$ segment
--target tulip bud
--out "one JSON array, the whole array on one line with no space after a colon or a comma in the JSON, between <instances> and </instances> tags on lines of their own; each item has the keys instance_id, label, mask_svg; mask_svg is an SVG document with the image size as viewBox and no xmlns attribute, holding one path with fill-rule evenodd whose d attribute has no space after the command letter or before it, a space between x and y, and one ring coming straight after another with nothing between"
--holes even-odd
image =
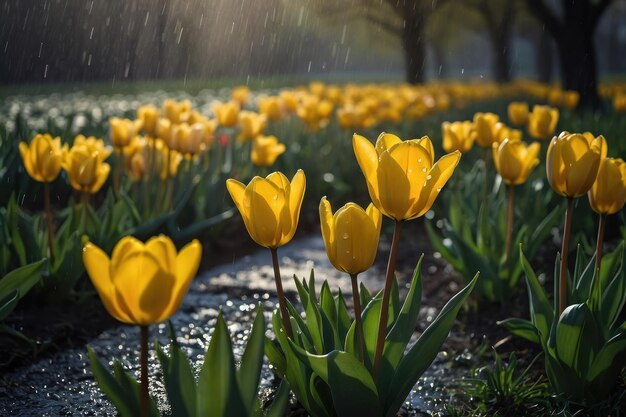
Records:
<instances>
[{"instance_id":1,"label":"tulip bud","mask_svg":"<svg viewBox=\"0 0 626 417\"><path fill-rule=\"evenodd\" d=\"M581 196L588 192L596 180L601 159L606 157L607 150L606 141L602 135L595 139L591 133L579 134L572 134L563 131L558 137L554 137L550 143L547 154L546 161L547 178L554 191L563 196L571 198Z\"/></svg>"},{"instance_id":2,"label":"tulip bud","mask_svg":"<svg viewBox=\"0 0 626 417\"><path fill-rule=\"evenodd\" d=\"M619 212L624 206L626 202L626 163L621 159L605 158L601 160L596 180L588 193L588 196L591 207L596 213L607 215Z\"/></svg>"},{"instance_id":3,"label":"tulip bud","mask_svg":"<svg viewBox=\"0 0 626 417\"><path fill-rule=\"evenodd\" d=\"M133 137L137 135L143 123L140 119L134 121L127 119L114 118L109 119L110 135L111 142L115 148L119 150L129 145Z\"/></svg>"},{"instance_id":4,"label":"tulip bud","mask_svg":"<svg viewBox=\"0 0 626 417\"><path fill-rule=\"evenodd\" d=\"M509 120L513 125L518 126L522 126L526 124L529 112L529 107L528 103L524 102L511 102L508 107L508 116Z\"/></svg>"},{"instance_id":5,"label":"tulip bud","mask_svg":"<svg viewBox=\"0 0 626 417\"><path fill-rule=\"evenodd\" d=\"M306 186L306 180L303 170L298 170L291 182L280 172L275 172L264 178L254 177L247 186L233 179L226 180L227 188L243 219L247 230L253 240L262 246L269 248L277 248L289 242L294 236L298 223L303 198Z\"/></svg>"},{"instance_id":6,"label":"tulip bud","mask_svg":"<svg viewBox=\"0 0 626 417\"><path fill-rule=\"evenodd\" d=\"M155 107L151 105L144 105L139 107L137 111L137 119L142 120L142 126L143 130L147 135L152 136L157 134L156 130L159 114L159 110Z\"/></svg>"},{"instance_id":7,"label":"tulip bud","mask_svg":"<svg viewBox=\"0 0 626 417\"><path fill-rule=\"evenodd\" d=\"M238 103L241 106L245 105L248 100L249 97L251 92L249 88L246 86L236 86L238 87L234 87L231 93L231 100Z\"/></svg>"},{"instance_id":8,"label":"tulip bud","mask_svg":"<svg viewBox=\"0 0 626 417\"><path fill-rule=\"evenodd\" d=\"M249 111L241 111L239 114L239 120L240 134L238 137L239 141L253 139L258 136L262 134L266 127L267 123L267 117L264 115Z\"/></svg>"},{"instance_id":9,"label":"tulip bud","mask_svg":"<svg viewBox=\"0 0 626 417\"><path fill-rule=\"evenodd\" d=\"M443 149L447 152L459 151L462 153L466 153L472 148L474 141L474 137L471 133L473 126L472 122L468 121L459 121L455 122L442 122Z\"/></svg>"},{"instance_id":10,"label":"tulip bud","mask_svg":"<svg viewBox=\"0 0 626 417\"><path fill-rule=\"evenodd\" d=\"M536 139L544 139L554 134L559 118L559 113L558 109L547 106L535 105L528 117L528 124L527 129L530 136Z\"/></svg>"},{"instance_id":11,"label":"tulip bud","mask_svg":"<svg viewBox=\"0 0 626 417\"><path fill-rule=\"evenodd\" d=\"M240 109L237 103L231 101L226 103L215 103L213 106L213 111L219 124L220 125L227 128L233 127L237 124L238 118L238 114Z\"/></svg>"},{"instance_id":12,"label":"tulip bud","mask_svg":"<svg viewBox=\"0 0 626 417\"><path fill-rule=\"evenodd\" d=\"M536 142L528 146L523 142L518 140L505 139L499 144L493 143L493 158L496 169L506 184L511 185L518 185L524 183L528 178L533 168L539 163L538 154L541 148L539 143Z\"/></svg>"},{"instance_id":13,"label":"tulip bud","mask_svg":"<svg viewBox=\"0 0 626 417\"><path fill-rule=\"evenodd\" d=\"M105 154L96 148L91 148L85 144L80 142L72 146L64 160L63 167L67 173L71 184L73 188L83 193L93 194L98 192L105 182L110 171L110 165L104 162Z\"/></svg>"},{"instance_id":14,"label":"tulip bud","mask_svg":"<svg viewBox=\"0 0 626 417\"><path fill-rule=\"evenodd\" d=\"M322 234L328 258L336 269L354 275L365 271L371 267L375 259L377 251L382 221L381 212L371 203L365 211L355 203L348 203L341 208L333 215L331 205L325 197L320 202L319 211Z\"/></svg>"},{"instance_id":15,"label":"tulip bud","mask_svg":"<svg viewBox=\"0 0 626 417\"><path fill-rule=\"evenodd\" d=\"M258 166L271 166L279 156L285 152L286 148L284 144L280 143L275 136L258 136L253 140L253 144L251 152L251 159L254 164Z\"/></svg>"},{"instance_id":16,"label":"tulip bud","mask_svg":"<svg viewBox=\"0 0 626 417\"><path fill-rule=\"evenodd\" d=\"M54 181L58 176L62 166L62 162L67 151L67 145L61 146L60 137L53 138L48 134L42 135L38 134L32 141L30 146L23 142L19 143L19 151L24 165L29 175L36 181L47 183Z\"/></svg>"},{"instance_id":17,"label":"tulip bud","mask_svg":"<svg viewBox=\"0 0 626 417\"><path fill-rule=\"evenodd\" d=\"M492 144L498 141L496 134L496 125L499 121L499 117L495 114L491 113L476 113L474 116L474 127L472 135L476 143L483 148L491 148Z\"/></svg>"}]
</instances>

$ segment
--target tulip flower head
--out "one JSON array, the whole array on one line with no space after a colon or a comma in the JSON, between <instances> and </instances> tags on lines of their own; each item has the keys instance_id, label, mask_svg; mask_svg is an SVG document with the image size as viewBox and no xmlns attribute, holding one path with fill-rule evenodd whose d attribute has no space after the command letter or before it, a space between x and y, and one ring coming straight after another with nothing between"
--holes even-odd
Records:
<instances>
[{"instance_id":1,"label":"tulip flower head","mask_svg":"<svg viewBox=\"0 0 626 417\"><path fill-rule=\"evenodd\" d=\"M111 155L113 150L110 146L106 145L102 139L91 136L86 138L84 135L77 135L74 139L73 146L85 146L90 153L97 152L102 156L102 160L106 160Z\"/></svg>"},{"instance_id":2,"label":"tulip flower head","mask_svg":"<svg viewBox=\"0 0 626 417\"><path fill-rule=\"evenodd\" d=\"M291 182L280 172L275 172L264 178L255 176L247 186L236 180L232 179L227 180L227 188L243 219L247 230L253 240L261 246L273 249L282 246L290 241L294 236L297 226L301 207L306 186L306 180L303 170L298 170Z\"/></svg>"},{"instance_id":3,"label":"tulip flower head","mask_svg":"<svg viewBox=\"0 0 626 417\"><path fill-rule=\"evenodd\" d=\"M516 126L522 126L526 124L529 112L529 107L528 103L524 102L511 102L508 106L508 116L510 123Z\"/></svg>"},{"instance_id":4,"label":"tulip flower head","mask_svg":"<svg viewBox=\"0 0 626 417\"><path fill-rule=\"evenodd\" d=\"M359 165L366 179L370 197L374 205L385 215L398 221L414 219L423 215L430 209L436 197L453 173L462 155L458 150L444 156L435 163L433 145L428 137L404 141L392 134L382 133L379 137L375 146L366 138L355 134L353 138L354 151Z\"/></svg>"},{"instance_id":5,"label":"tulip flower head","mask_svg":"<svg viewBox=\"0 0 626 417\"><path fill-rule=\"evenodd\" d=\"M518 140L512 140L507 138L501 144L493 143L493 158L496 169L506 184L511 185L519 185L525 182L528 178L533 169L539 162L538 155L541 148L539 143L536 142L530 145Z\"/></svg>"},{"instance_id":6,"label":"tulip flower head","mask_svg":"<svg viewBox=\"0 0 626 417\"><path fill-rule=\"evenodd\" d=\"M86 270L108 313L116 319L124 323L144 326L164 321L171 317L179 307L186 292L199 267L201 257L202 247L198 241L194 240L177 253L175 246L168 237L162 235L152 238L145 244L134 238L128 236L121 239L114 248L111 258L102 250L91 243L84 245L82 257Z\"/></svg>"},{"instance_id":7,"label":"tulip flower head","mask_svg":"<svg viewBox=\"0 0 626 417\"><path fill-rule=\"evenodd\" d=\"M141 119L135 120L123 119L114 117L109 120L110 134L111 143L118 151L129 145L132 140L138 133L141 128L143 123Z\"/></svg>"},{"instance_id":8,"label":"tulip flower head","mask_svg":"<svg viewBox=\"0 0 626 417\"><path fill-rule=\"evenodd\" d=\"M259 110L259 113L263 114L269 121L274 122L280 120L283 116L284 112L283 111L282 101L280 97L276 96L266 96L264 97L259 97L257 101Z\"/></svg>"},{"instance_id":9,"label":"tulip flower head","mask_svg":"<svg viewBox=\"0 0 626 417\"><path fill-rule=\"evenodd\" d=\"M492 144L498 141L496 134L498 130L496 126L499 122L499 118L496 114L490 113L476 113L473 120L474 126L472 134L477 144L481 147L486 148L490 148Z\"/></svg>"},{"instance_id":10,"label":"tulip flower head","mask_svg":"<svg viewBox=\"0 0 626 417\"><path fill-rule=\"evenodd\" d=\"M591 207L596 213L607 215L616 213L623 209L626 202L626 164L622 159L612 158L605 158L601 160L596 180L588 193L588 196Z\"/></svg>"},{"instance_id":11,"label":"tulip flower head","mask_svg":"<svg viewBox=\"0 0 626 417\"><path fill-rule=\"evenodd\" d=\"M331 205L325 197L320 202L319 210L322 234L328 257L335 268L348 274L355 275L367 270L371 267L376 257L382 221L382 214L371 202L366 210L354 203L348 203L341 208L333 215Z\"/></svg>"},{"instance_id":12,"label":"tulip flower head","mask_svg":"<svg viewBox=\"0 0 626 417\"><path fill-rule=\"evenodd\" d=\"M245 104L248 100L251 92L248 86L237 86L235 87L234 87L231 93L231 99L235 102L236 102L241 106L245 105Z\"/></svg>"},{"instance_id":13,"label":"tulip flower head","mask_svg":"<svg viewBox=\"0 0 626 417\"><path fill-rule=\"evenodd\" d=\"M601 160L605 158L607 153L606 139L602 136L595 137L588 132L584 134L572 134L563 131L558 137L554 137L550 143L547 153L546 166L548 180L555 192L566 197L578 197L587 193L595 182Z\"/></svg>"},{"instance_id":14,"label":"tulip flower head","mask_svg":"<svg viewBox=\"0 0 626 417\"><path fill-rule=\"evenodd\" d=\"M448 122L442 122L443 149L447 152L459 151L462 153L468 152L472 147L474 143L474 137L471 133L473 126L472 122L468 121L457 121L452 123Z\"/></svg>"},{"instance_id":15,"label":"tulip flower head","mask_svg":"<svg viewBox=\"0 0 626 417\"><path fill-rule=\"evenodd\" d=\"M157 123L159 116L159 110L155 106L149 105L143 105L137 109L137 119L142 120L142 127L145 134L152 136L156 135L156 129Z\"/></svg>"},{"instance_id":16,"label":"tulip flower head","mask_svg":"<svg viewBox=\"0 0 626 417\"><path fill-rule=\"evenodd\" d=\"M267 125L267 117L264 115L249 111L241 111L239 114L239 121L240 133L237 140L241 141L253 139L258 136L262 134L265 129Z\"/></svg>"},{"instance_id":17,"label":"tulip flower head","mask_svg":"<svg viewBox=\"0 0 626 417\"><path fill-rule=\"evenodd\" d=\"M259 136L254 138L251 153L251 161L258 166L272 166L278 157L285 152L286 148L284 144L280 143L275 136Z\"/></svg>"},{"instance_id":18,"label":"tulip flower head","mask_svg":"<svg viewBox=\"0 0 626 417\"><path fill-rule=\"evenodd\" d=\"M104 162L107 153L96 146L90 146L80 141L74 144L67 154L63 162L63 167L68 175L70 183L74 189L86 194L94 194L98 192L105 182L110 172L110 165Z\"/></svg>"},{"instance_id":19,"label":"tulip flower head","mask_svg":"<svg viewBox=\"0 0 626 417\"><path fill-rule=\"evenodd\" d=\"M527 129L530 136L536 139L544 139L554 134L559 118L559 110L549 106L539 105L535 105L528 117L528 122Z\"/></svg>"},{"instance_id":20,"label":"tulip flower head","mask_svg":"<svg viewBox=\"0 0 626 417\"><path fill-rule=\"evenodd\" d=\"M213 106L213 111L218 122L220 126L228 128L233 127L237 124L238 120L238 116L240 108L238 103L231 101L232 102L220 103L215 103Z\"/></svg>"},{"instance_id":21,"label":"tulip flower head","mask_svg":"<svg viewBox=\"0 0 626 417\"><path fill-rule=\"evenodd\" d=\"M53 138L48 134L37 134L29 145L23 142L19 143L19 150L24 166L30 177L39 182L48 183L54 181L59 175L64 157L67 151L67 145L61 146L60 137Z\"/></svg>"}]
</instances>

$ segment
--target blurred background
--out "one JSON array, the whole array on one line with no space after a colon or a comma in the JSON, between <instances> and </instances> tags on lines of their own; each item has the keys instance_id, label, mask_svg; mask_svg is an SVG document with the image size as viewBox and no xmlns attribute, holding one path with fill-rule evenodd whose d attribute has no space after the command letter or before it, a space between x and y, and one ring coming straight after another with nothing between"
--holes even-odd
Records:
<instances>
[{"instance_id":1,"label":"blurred background","mask_svg":"<svg viewBox=\"0 0 626 417\"><path fill-rule=\"evenodd\" d=\"M273 75L358 80L406 80L410 82L443 79L490 79L501 82L521 77L536 79L543 82L562 81L564 88L579 90L583 104L595 102L596 77L611 77L626 70L626 0L411 0L3 0L0 4L0 80L1 84L101 81L113 83L128 80L203 80L224 77L244 82Z\"/></svg>"}]
</instances>

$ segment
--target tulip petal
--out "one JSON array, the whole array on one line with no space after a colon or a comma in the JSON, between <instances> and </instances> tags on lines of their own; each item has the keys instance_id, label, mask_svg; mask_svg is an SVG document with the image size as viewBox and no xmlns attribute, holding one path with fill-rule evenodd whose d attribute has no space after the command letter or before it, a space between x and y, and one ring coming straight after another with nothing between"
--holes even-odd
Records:
<instances>
[{"instance_id":1,"label":"tulip petal","mask_svg":"<svg viewBox=\"0 0 626 417\"><path fill-rule=\"evenodd\" d=\"M321 231L327 254L329 259L334 266L337 267L336 262L336 245L335 226L334 219L330 202L324 197L320 200L319 211Z\"/></svg>"},{"instance_id":2,"label":"tulip petal","mask_svg":"<svg viewBox=\"0 0 626 417\"><path fill-rule=\"evenodd\" d=\"M150 252L159 263L161 268L167 271L174 271L176 263L176 248L170 238L163 235L159 235L148 240L144 246L144 250Z\"/></svg>"},{"instance_id":3,"label":"tulip petal","mask_svg":"<svg viewBox=\"0 0 626 417\"><path fill-rule=\"evenodd\" d=\"M197 273L200 264L202 252L202 246L198 240L194 240L182 248L175 259L175 281L170 303L167 309L163 313L159 319L159 321L165 320L175 313L180 306L184 297L186 294L190 285Z\"/></svg>"},{"instance_id":4,"label":"tulip petal","mask_svg":"<svg viewBox=\"0 0 626 417\"><path fill-rule=\"evenodd\" d=\"M135 255L135 253L142 251L144 246L142 242L131 236L125 236L118 242L113 250L111 258L110 269L110 276L113 277L115 276L120 265L129 257Z\"/></svg>"},{"instance_id":5,"label":"tulip petal","mask_svg":"<svg viewBox=\"0 0 626 417\"><path fill-rule=\"evenodd\" d=\"M289 209L291 217L291 229L289 233L283 237L281 243L284 244L291 240L296 231L304 195L306 188L306 177L303 171L299 169L292 179L290 187L289 200Z\"/></svg>"},{"instance_id":6,"label":"tulip petal","mask_svg":"<svg viewBox=\"0 0 626 417\"><path fill-rule=\"evenodd\" d=\"M108 313L117 320L128 323L132 323L129 317L122 311L118 307L115 302L113 283L109 274L110 268L110 261L106 253L96 246L88 242L83 249L82 256L86 271L104 306Z\"/></svg>"},{"instance_id":7,"label":"tulip petal","mask_svg":"<svg viewBox=\"0 0 626 417\"><path fill-rule=\"evenodd\" d=\"M280 238L289 235L293 228L292 227L293 222L291 214L290 207L286 204L284 204L279 211L278 220L278 225L280 229ZM277 171L272 173L265 178L273 183L274 183L283 194L285 200L288 199L291 193L291 185L287 177L281 172Z\"/></svg>"},{"instance_id":8,"label":"tulip petal","mask_svg":"<svg viewBox=\"0 0 626 417\"><path fill-rule=\"evenodd\" d=\"M367 214L373 222L374 226L378 232L379 235L380 233L382 222L382 213L371 203L367 206L366 212Z\"/></svg>"},{"instance_id":9,"label":"tulip petal","mask_svg":"<svg viewBox=\"0 0 626 417\"><path fill-rule=\"evenodd\" d=\"M379 156L385 151L387 150L397 143L403 142L397 135L382 132L377 139L375 147L376 151Z\"/></svg>"},{"instance_id":10,"label":"tulip petal","mask_svg":"<svg viewBox=\"0 0 626 417\"><path fill-rule=\"evenodd\" d=\"M379 188L377 172L379 161L378 155L374 146L369 140L362 136L355 134L353 137L353 149L359 165L365 177L370 197L373 203L380 209L382 209L379 196Z\"/></svg>"},{"instance_id":11,"label":"tulip petal","mask_svg":"<svg viewBox=\"0 0 626 417\"><path fill-rule=\"evenodd\" d=\"M418 144L424 148L430 157L429 161L430 165L431 168L434 163L435 153L434 147L431 140L428 136L423 136L422 138L418 139Z\"/></svg>"},{"instance_id":12,"label":"tulip petal","mask_svg":"<svg viewBox=\"0 0 626 417\"><path fill-rule=\"evenodd\" d=\"M244 205L249 211L249 217L247 225L248 231L253 239L262 246L271 248L277 247L282 236L282 228L279 222L283 213L283 209L285 205L285 198L284 191L280 189L271 181L264 178L255 177L246 188L244 196Z\"/></svg>"},{"instance_id":13,"label":"tulip petal","mask_svg":"<svg viewBox=\"0 0 626 417\"><path fill-rule=\"evenodd\" d=\"M455 151L455 152L445 155L438 160L429 172L429 178L427 179L416 207L411 210L415 214L410 218L416 218L425 214L431 207L440 191L452 175L459 162L461 155L460 151Z\"/></svg>"}]
</instances>

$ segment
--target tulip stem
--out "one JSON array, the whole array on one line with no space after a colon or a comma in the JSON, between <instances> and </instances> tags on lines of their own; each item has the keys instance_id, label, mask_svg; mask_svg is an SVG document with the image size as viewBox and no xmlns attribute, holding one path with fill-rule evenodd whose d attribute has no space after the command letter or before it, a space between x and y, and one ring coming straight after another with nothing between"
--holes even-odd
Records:
<instances>
[{"instance_id":1,"label":"tulip stem","mask_svg":"<svg viewBox=\"0 0 626 417\"><path fill-rule=\"evenodd\" d=\"M506 259L508 263L510 257L511 249L513 228L514 212L514 185L509 185L508 194L507 216L506 235Z\"/></svg>"},{"instance_id":2,"label":"tulip stem","mask_svg":"<svg viewBox=\"0 0 626 417\"><path fill-rule=\"evenodd\" d=\"M123 165L124 162L123 157L124 157L122 148L120 148L117 153L119 157L114 173L113 182L113 190L116 197L119 197L119 193L121 180L121 172Z\"/></svg>"},{"instance_id":3,"label":"tulip stem","mask_svg":"<svg viewBox=\"0 0 626 417\"><path fill-rule=\"evenodd\" d=\"M365 356L364 349L364 338L362 318L362 312L361 308L359 291L358 287L357 274L350 274L352 286L352 292L356 324L357 338L358 350L362 360L364 360Z\"/></svg>"},{"instance_id":4,"label":"tulip stem","mask_svg":"<svg viewBox=\"0 0 626 417\"><path fill-rule=\"evenodd\" d=\"M599 219L597 241L596 252L596 256L595 267L597 276L599 276L599 272L601 267L601 263L603 254L603 243L605 231L606 221L606 214L600 214Z\"/></svg>"},{"instance_id":5,"label":"tulip stem","mask_svg":"<svg viewBox=\"0 0 626 417\"><path fill-rule=\"evenodd\" d=\"M574 201L572 197L568 197L567 200L566 216L565 220L562 245L560 266L559 289L559 316L565 309L567 305L567 286L568 262L569 244Z\"/></svg>"},{"instance_id":6,"label":"tulip stem","mask_svg":"<svg viewBox=\"0 0 626 417\"><path fill-rule=\"evenodd\" d=\"M277 252L277 248L270 248L273 264L275 280L281 316L286 333L291 338L293 337L293 333L286 305L285 297L282 285L282 280L279 267Z\"/></svg>"},{"instance_id":7,"label":"tulip stem","mask_svg":"<svg viewBox=\"0 0 626 417\"><path fill-rule=\"evenodd\" d=\"M54 246L54 238L53 221L51 205L50 199L50 195L49 184L46 182L44 182L44 207L46 214L47 225L48 233L48 238L49 254L52 261L55 257Z\"/></svg>"},{"instance_id":8,"label":"tulip stem","mask_svg":"<svg viewBox=\"0 0 626 417\"><path fill-rule=\"evenodd\" d=\"M142 325L140 328L140 368L141 376L140 395L141 417L149 417L149 392L148 369L148 326Z\"/></svg>"},{"instance_id":9,"label":"tulip stem","mask_svg":"<svg viewBox=\"0 0 626 417\"><path fill-rule=\"evenodd\" d=\"M400 228L401 222L396 220L393 235L387 267L383 297L379 322L373 372L375 378L378 374L386 336L390 297L394 276L397 257L398 246L400 237Z\"/></svg>"},{"instance_id":10,"label":"tulip stem","mask_svg":"<svg viewBox=\"0 0 626 417\"><path fill-rule=\"evenodd\" d=\"M89 203L89 193L85 192L84 191L81 195L81 204L82 208L81 217L81 226L82 230L81 231L82 233L86 233L87 225L88 205Z\"/></svg>"}]
</instances>

